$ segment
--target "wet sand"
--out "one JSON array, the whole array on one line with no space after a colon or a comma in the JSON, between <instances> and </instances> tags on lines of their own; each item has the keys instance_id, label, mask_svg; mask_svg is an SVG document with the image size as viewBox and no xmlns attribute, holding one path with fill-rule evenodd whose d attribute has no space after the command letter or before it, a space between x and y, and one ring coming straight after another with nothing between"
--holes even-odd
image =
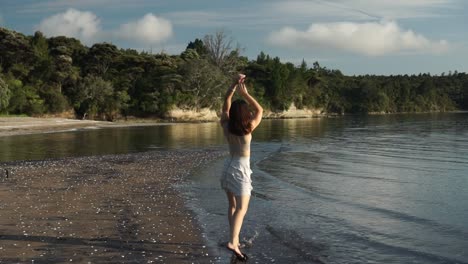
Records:
<instances>
[{"instance_id":1,"label":"wet sand","mask_svg":"<svg viewBox=\"0 0 468 264\"><path fill-rule=\"evenodd\" d=\"M220 151L202 150L150 152L133 154L97 156L40 161L28 161L0 163L0 168L7 168L9 172L8 179L4 170L0 170L0 263L60 263L67 262L90 263L210 263L216 261L205 245L201 229L193 213L185 207L183 195L176 188L176 184L183 182L193 169L223 155Z\"/></svg>"}]
</instances>

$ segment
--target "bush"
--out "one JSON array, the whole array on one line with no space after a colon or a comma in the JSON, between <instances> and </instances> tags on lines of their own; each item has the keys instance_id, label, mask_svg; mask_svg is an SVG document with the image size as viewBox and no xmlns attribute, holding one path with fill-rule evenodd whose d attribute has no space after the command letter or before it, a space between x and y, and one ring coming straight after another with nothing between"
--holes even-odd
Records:
<instances>
[{"instance_id":1,"label":"bush","mask_svg":"<svg viewBox=\"0 0 468 264\"><path fill-rule=\"evenodd\" d=\"M11 95L11 93L9 88L6 82L0 77L0 113L3 111L7 110L8 104L9 106L9 102Z\"/></svg>"}]
</instances>

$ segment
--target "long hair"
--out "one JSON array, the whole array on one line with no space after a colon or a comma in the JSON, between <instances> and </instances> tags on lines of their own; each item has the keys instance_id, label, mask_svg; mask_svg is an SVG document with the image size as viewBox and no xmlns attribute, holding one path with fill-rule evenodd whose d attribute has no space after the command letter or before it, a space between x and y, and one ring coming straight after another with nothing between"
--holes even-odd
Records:
<instances>
[{"instance_id":1,"label":"long hair","mask_svg":"<svg viewBox=\"0 0 468 264\"><path fill-rule=\"evenodd\" d=\"M231 103L231 107L229 111L229 119L228 128L229 132L235 135L239 136L243 136L252 133L252 127L250 122L251 120L251 113L248 108L248 104L242 99L238 99Z\"/></svg>"}]
</instances>

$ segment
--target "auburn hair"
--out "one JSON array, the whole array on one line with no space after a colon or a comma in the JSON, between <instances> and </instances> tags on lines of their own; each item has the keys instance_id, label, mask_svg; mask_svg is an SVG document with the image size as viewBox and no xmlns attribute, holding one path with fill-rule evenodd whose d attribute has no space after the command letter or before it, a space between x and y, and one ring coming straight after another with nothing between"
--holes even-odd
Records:
<instances>
[{"instance_id":1,"label":"auburn hair","mask_svg":"<svg viewBox=\"0 0 468 264\"><path fill-rule=\"evenodd\" d=\"M251 133L252 131L251 118L252 114L249 110L247 102L241 99L238 99L232 102L231 106L229 110L229 117L228 128L229 132L235 135L239 136L243 136Z\"/></svg>"}]
</instances>

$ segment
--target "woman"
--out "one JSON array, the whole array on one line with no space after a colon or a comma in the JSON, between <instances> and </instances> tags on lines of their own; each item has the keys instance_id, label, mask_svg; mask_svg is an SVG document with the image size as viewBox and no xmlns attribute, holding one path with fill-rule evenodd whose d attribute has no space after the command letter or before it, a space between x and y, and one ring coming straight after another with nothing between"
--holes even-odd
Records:
<instances>
[{"instance_id":1,"label":"woman","mask_svg":"<svg viewBox=\"0 0 468 264\"><path fill-rule=\"evenodd\" d=\"M252 136L251 133L261 122L263 110L259 103L249 94L244 83L246 76L240 73L237 82L229 88L226 94L222 110L221 123L224 133L229 145L230 155L224 166L221 181L221 186L226 192L229 204L228 213L228 217L230 228L230 239L226 246L231 251L236 255L238 259L247 260L247 256L239 250L239 235L242 225L244 217L247 211L252 188L250 176L252 172L250 169L250 144ZM232 98L236 89L245 100L238 99L231 103ZM249 105L253 108L253 112L249 112Z\"/></svg>"}]
</instances>

